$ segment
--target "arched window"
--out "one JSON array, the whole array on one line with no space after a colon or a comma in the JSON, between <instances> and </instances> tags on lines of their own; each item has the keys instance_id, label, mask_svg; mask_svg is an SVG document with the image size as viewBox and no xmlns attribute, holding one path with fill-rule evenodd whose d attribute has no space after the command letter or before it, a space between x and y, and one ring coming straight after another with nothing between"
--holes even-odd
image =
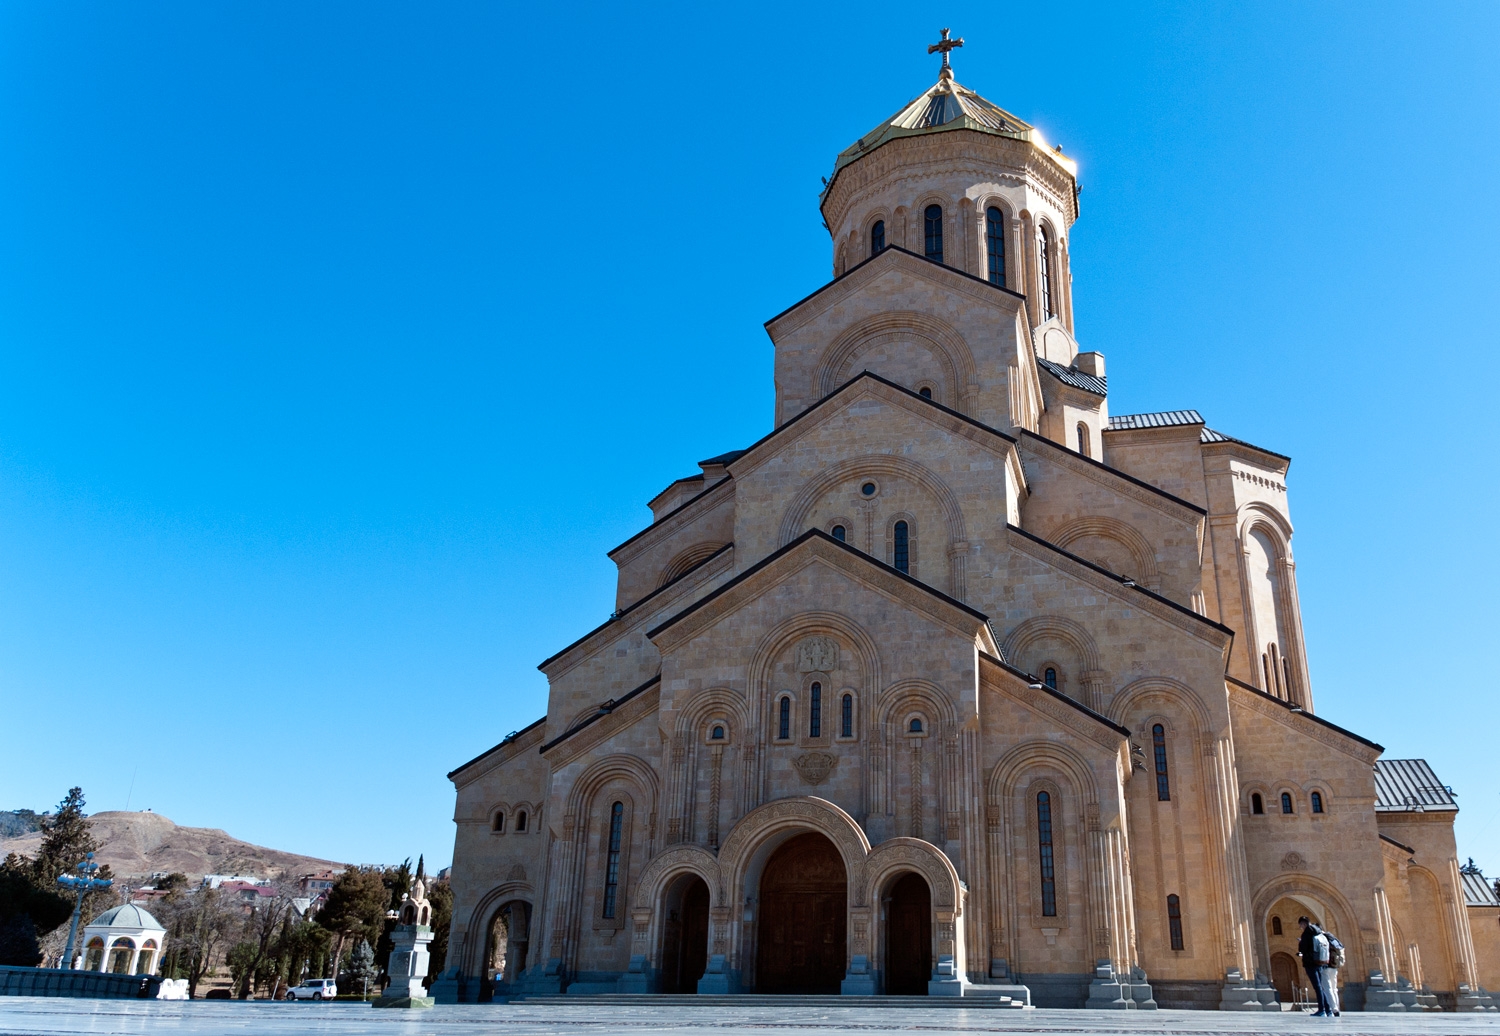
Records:
<instances>
[{"instance_id":1,"label":"arched window","mask_svg":"<svg viewBox=\"0 0 1500 1036\"><path fill-rule=\"evenodd\" d=\"M900 571L909 573L909 528L906 521L897 521L894 526L894 566Z\"/></svg>"},{"instance_id":2,"label":"arched window","mask_svg":"<svg viewBox=\"0 0 1500 1036\"><path fill-rule=\"evenodd\" d=\"M840 736L847 738L853 736L853 703L852 694L847 693L842 696L841 703Z\"/></svg>"},{"instance_id":3,"label":"arched window","mask_svg":"<svg viewBox=\"0 0 1500 1036\"><path fill-rule=\"evenodd\" d=\"M909 727L909 733L923 733L923 723L921 719L915 717L910 720Z\"/></svg>"},{"instance_id":4,"label":"arched window","mask_svg":"<svg viewBox=\"0 0 1500 1036\"><path fill-rule=\"evenodd\" d=\"M995 207L989 207L986 213L986 233L988 256L988 278L991 284L1005 287L1005 272L1004 217L1002 211Z\"/></svg>"},{"instance_id":5,"label":"arched window","mask_svg":"<svg viewBox=\"0 0 1500 1036\"><path fill-rule=\"evenodd\" d=\"M814 738L821 737L821 700L822 690L820 682L813 682L810 688L809 731L809 736Z\"/></svg>"},{"instance_id":6,"label":"arched window","mask_svg":"<svg viewBox=\"0 0 1500 1036\"><path fill-rule=\"evenodd\" d=\"M846 528L841 524L834 526L831 533L833 538L841 542L846 542Z\"/></svg>"},{"instance_id":7,"label":"arched window","mask_svg":"<svg viewBox=\"0 0 1500 1036\"><path fill-rule=\"evenodd\" d=\"M935 204L927 206L924 213L925 235L925 257L939 263L943 262L943 212L941 207Z\"/></svg>"},{"instance_id":8,"label":"arched window","mask_svg":"<svg viewBox=\"0 0 1500 1036\"><path fill-rule=\"evenodd\" d=\"M877 220L871 228L870 241L871 239L871 256L877 255L886 248L885 239L885 225L883 220Z\"/></svg>"},{"instance_id":9,"label":"arched window","mask_svg":"<svg viewBox=\"0 0 1500 1036\"><path fill-rule=\"evenodd\" d=\"M1184 949L1182 920L1179 895L1171 894L1167 898L1170 943L1172 951L1180 951Z\"/></svg>"},{"instance_id":10,"label":"arched window","mask_svg":"<svg viewBox=\"0 0 1500 1036\"><path fill-rule=\"evenodd\" d=\"M1050 235L1046 227L1042 227L1039 234L1038 252L1040 293L1044 320L1055 316L1053 303Z\"/></svg>"},{"instance_id":11,"label":"arched window","mask_svg":"<svg viewBox=\"0 0 1500 1036\"><path fill-rule=\"evenodd\" d=\"M505 829L505 815L503 811L497 811L494 816L492 824L492 830L497 833L503 833Z\"/></svg>"},{"instance_id":12,"label":"arched window","mask_svg":"<svg viewBox=\"0 0 1500 1036\"><path fill-rule=\"evenodd\" d=\"M1293 807L1293 801L1291 795L1284 791L1281 795L1281 810L1283 814L1291 814L1294 812Z\"/></svg>"},{"instance_id":13,"label":"arched window","mask_svg":"<svg viewBox=\"0 0 1500 1036\"><path fill-rule=\"evenodd\" d=\"M1044 670L1043 681L1046 687L1055 690L1058 688L1058 680L1056 668L1049 667Z\"/></svg>"},{"instance_id":14,"label":"arched window","mask_svg":"<svg viewBox=\"0 0 1500 1036\"><path fill-rule=\"evenodd\" d=\"M1251 812L1255 815L1264 815L1264 808L1262 796L1258 793L1253 793L1251 797Z\"/></svg>"},{"instance_id":15,"label":"arched window","mask_svg":"<svg viewBox=\"0 0 1500 1036\"><path fill-rule=\"evenodd\" d=\"M1272 934L1276 936L1283 935L1283 928L1281 919L1278 915L1271 918L1271 926Z\"/></svg>"},{"instance_id":16,"label":"arched window","mask_svg":"<svg viewBox=\"0 0 1500 1036\"><path fill-rule=\"evenodd\" d=\"M919 394L922 398L930 400L933 398L933 390L929 386L924 386L919 389Z\"/></svg>"},{"instance_id":17,"label":"arched window","mask_svg":"<svg viewBox=\"0 0 1500 1036\"><path fill-rule=\"evenodd\" d=\"M515 829L517 833L524 833L527 829L527 815L526 811L522 810L517 812Z\"/></svg>"},{"instance_id":18,"label":"arched window","mask_svg":"<svg viewBox=\"0 0 1500 1036\"><path fill-rule=\"evenodd\" d=\"M1310 793L1311 813L1320 814L1324 813L1323 799L1319 791L1314 791Z\"/></svg>"},{"instance_id":19,"label":"arched window","mask_svg":"<svg viewBox=\"0 0 1500 1036\"><path fill-rule=\"evenodd\" d=\"M1167 755L1164 728L1162 724L1155 724L1152 729L1158 797L1158 801L1170 801L1170 788Z\"/></svg>"},{"instance_id":20,"label":"arched window","mask_svg":"<svg viewBox=\"0 0 1500 1036\"><path fill-rule=\"evenodd\" d=\"M790 738L790 711L791 707L789 697L783 696L780 700L779 706L778 739L785 740Z\"/></svg>"},{"instance_id":21,"label":"arched window","mask_svg":"<svg viewBox=\"0 0 1500 1036\"><path fill-rule=\"evenodd\" d=\"M616 913L619 879L619 865L621 849L624 804L616 801L611 808L608 848L602 916L606 918L614 918Z\"/></svg>"},{"instance_id":22,"label":"arched window","mask_svg":"<svg viewBox=\"0 0 1500 1036\"><path fill-rule=\"evenodd\" d=\"M1037 794L1038 839L1041 886L1042 916L1057 917L1055 876L1054 869L1052 816L1050 798L1049 794L1044 791Z\"/></svg>"},{"instance_id":23,"label":"arched window","mask_svg":"<svg viewBox=\"0 0 1500 1036\"><path fill-rule=\"evenodd\" d=\"M715 725L712 729L710 737L711 740L725 740L725 728L721 725Z\"/></svg>"},{"instance_id":24,"label":"arched window","mask_svg":"<svg viewBox=\"0 0 1500 1036\"><path fill-rule=\"evenodd\" d=\"M1079 422L1076 429L1077 437L1077 449L1081 456L1090 456L1090 439L1087 425L1083 422Z\"/></svg>"}]
</instances>

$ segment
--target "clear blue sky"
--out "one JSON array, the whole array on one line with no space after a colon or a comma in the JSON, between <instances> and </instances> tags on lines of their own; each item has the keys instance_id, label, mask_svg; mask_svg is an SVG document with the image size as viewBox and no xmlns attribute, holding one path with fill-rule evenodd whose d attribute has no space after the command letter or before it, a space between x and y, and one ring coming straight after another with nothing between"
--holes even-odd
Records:
<instances>
[{"instance_id":1,"label":"clear blue sky","mask_svg":"<svg viewBox=\"0 0 1500 1036\"><path fill-rule=\"evenodd\" d=\"M760 323L826 281L831 260L816 195L836 153L936 79L925 47L946 23L968 42L954 57L959 80L1040 127L1081 163L1082 217L1071 237L1079 338L1108 356L1114 413L1195 406L1215 428L1295 457L1289 478L1301 592L1318 711L1386 745L1389 757L1426 756L1461 795L1460 848L1500 874L1500 773L1496 773L1495 320L1500 249L1500 6L1492 4L767 5L661 8L470 3L11 3L0 12L0 808L47 808L78 783L96 809L143 808L276 847L348 861L450 860L453 768L545 711L539 661L604 619L613 607L613 567L603 553L647 522L646 500L701 459L751 442L770 427L772 351Z\"/></svg>"}]
</instances>

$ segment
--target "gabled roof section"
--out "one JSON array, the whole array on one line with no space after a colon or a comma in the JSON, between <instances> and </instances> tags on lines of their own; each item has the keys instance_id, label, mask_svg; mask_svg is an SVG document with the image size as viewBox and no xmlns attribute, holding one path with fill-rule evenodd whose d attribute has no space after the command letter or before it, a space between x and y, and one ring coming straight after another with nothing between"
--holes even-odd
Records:
<instances>
[{"instance_id":1,"label":"gabled roof section","mask_svg":"<svg viewBox=\"0 0 1500 1036\"><path fill-rule=\"evenodd\" d=\"M1377 761L1374 768L1377 812L1434 812L1439 811L1458 812L1458 807L1452 789L1442 783L1425 759L1384 759Z\"/></svg>"},{"instance_id":2,"label":"gabled roof section","mask_svg":"<svg viewBox=\"0 0 1500 1036\"><path fill-rule=\"evenodd\" d=\"M1008 288L992 284L986 279L926 257L898 245L887 245L882 251L849 268L845 273L833 279L764 322L768 332L771 325L837 285L841 284L873 263L907 257L961 278L975 285L982 285L986 289L1024 302L1025 296Z\"/></svg>"},{"instance_id":3,"label":"gabled roof section","mask_svg":"<svg viewBox=\"0 0 1500 1036\"><path fill-rule=\"evenodd\" d=\"M1064 384L1103 397L1107 397L1107 378L1086 373L1074 367L1066 367L1038 356L1035 360L1040 368Z\"/></svg>"},{"instance_id":4,"label":"gabled roof section","mask_svg":"<svg viewBox=\"0 0 1500 1036\"><path fill-rule=\"evenodd\" d=\"M498 744L452 770L446 776L451 780L459 774L510 745L536 729L546 722L545 715L525 727L506 735Z\"/></svg>"},{"instance_id":5,"label":"gabled roof section","mask_svg":"<svg viewBox=\"0 0 1500 1036\"><path fill-rule=\"evenodd\" d=\"M648 631L647 636L653 640L660 634L735 590L741 585L786 556L813 543L824 549L831 547L840 555L866 564L885 577L890 577L916 588L940 603L963 613L989 631L988 617L983 613L843 542L836 539L819 529L812 528L731 580Z\"/></svg>"},{"instance_id":6,"label":"gabled roof section","mask_svg":"<svg viewBox=\"0 0 1500 1036\"><path fill-rule=\"evenodd\" d=\"M1497 893L1496 889L1482 873L1461 868L1466 905L1472 907L1500 907L1500 897Z\"/></svg>"},{"instance_id":7,"label":"gabled roof section","mask_svg":"<svg viewBox=\"0 0 1500 1036\"><path fill-rule=\"evenodd\" d=\"M834 177L846 166L892 140L904 137L964 129L1031 143L1071 177L1077 177L1077 164L1048 148L1042 134L1032 126L945 75L934 85L840 153L835 164Z\"/></svg>"},{"instance_id":8,"label":"gabled roof section","mask_svg":"<svg viewBox=\"0 0 1500 1036\"><path fill-rule=\"evenodd\" d=\"M1170 411L1111 416L1106 430L1113 431L1180 426L1205 423L1200 413L1195 410L1176 410Z\"/></svg>"},{"instance_id":9,"label":"gabled roof section","mask_svg":"<svg viewBox=\"0 0 1500 1036\"><path fill-rule=\"evenodd\" d=\"M698 462L702 465L726 465L737 459L747 451L743 449L732 450L720 455Z\"/></svg>"},{"instance_id":10,"label":"gabled roof section","mask_svg":"<svg viewBox=\"0 0 1500 1036\"><path fill-rule=\"evenodd\" d=\"M1225 443L1242 446L1290 463L1290 457L1224 434L1205 426L1200 434L1200 442L1205 445Z\"/></svg>"},{"instance_id":11,"label":"gabled roof section","mask_svg":"<svg viewBox=\"0 0 1500 1036\"><path fill-rule=\"evenodd\" d=\"M1013 676L1027 682L1029 689L1041 692L1079 712L1123 737L1131 737L1131 730L1114 722L1107 717L1098 713L1079 702L1046 685L1033 674L1027 673L1007 663L1000 658L980 651L981 661L1001 669Z\"/></svg>"},{"instance_id":12,"label":"gabled roof section","mask_svg":"<svg viewBox=\"0 0 1500 1036\"><path fill-rule=\"evenodd\" d=\"M594 712L552 740L540 746L538 751L543 754L613 712L660 682L660 674L657 674L641 685L617 699L610 699L600 704Z\"/></svg>"},{"instance_id":13,"label":"gabled roof section","mask_svg":"<svg viewBox=\"0 0 1500 1036\"><path fill-rule=\"evenodd\" d=\"M683 503L607 552L607 556L612 558L624 548L657 529L701 500L733 480L727 476L718 480ZM678 481L689 481L689 478Z\"/></svg>"},{"instance_id":14,"label":"gabled roof section","mask_svg":"<svg viewBox=\"0 0 1500 1036\"><path fill-rule=\"evenodd\" d=\"M1027 446L1035 443L1044 444L1072 461L1080 462L1100 472L1106 472L1110 475L1151 494L1163 501L1187 510L1200 518L1208 516L1207 510L1118 469L1083 455L1037 433L1022 429L1021 436Z\"/></svg>"},{"instance_id":15,"label":"gabled roof section","mask_svg":"<svg viewBox=\"0 0 1500 1036\"><path fill-rule=\"evenodd\" d=\"M1289 713L1305 719L1377 752L1384 752L1384 746L1363 737L1285 700L1270 694L1250 684L1226 675L1226 682L1244 691L1251 693L1264 702L1273 703Z\"/></svg>"}]
</instances>

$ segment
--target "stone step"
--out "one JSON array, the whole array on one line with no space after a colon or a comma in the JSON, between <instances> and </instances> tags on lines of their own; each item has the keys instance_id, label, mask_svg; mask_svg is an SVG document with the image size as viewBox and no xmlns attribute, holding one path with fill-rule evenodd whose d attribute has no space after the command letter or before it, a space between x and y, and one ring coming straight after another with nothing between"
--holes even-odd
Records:
<instances>
[{"instance_id":1,"label":"stone step","mask_svg":"<svg viewBox=\"0 0 1500 1036\"><path fill-rule=\"evenodd\" d=\"M639 994L518 995L506 998L509 1002L530 1005L614 1005L678 1007L713 1007L718 1005L783 1007L914 1008L1022 1009L1025 1005L1009 996L981 994L982 986L969 987L964 997L805 995L769 995L765 994L703 995Z\"/></svg>"}]
</instances>

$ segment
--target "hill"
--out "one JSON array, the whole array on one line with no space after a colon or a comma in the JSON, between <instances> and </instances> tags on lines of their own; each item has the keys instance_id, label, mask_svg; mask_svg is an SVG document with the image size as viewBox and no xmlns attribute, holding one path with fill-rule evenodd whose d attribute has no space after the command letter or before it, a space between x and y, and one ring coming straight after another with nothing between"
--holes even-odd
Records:
<instances>
[{"instance_id":1,"label":"hill","mask_svg":"<svg viewBox=\"0 0 1500 1036\"><path fill-rule=\"evenodd\" d=\"M95 860L111 867L118 878L141 878L156 872L183 872L194 881L209 873L272 877L285 870L295 875L326 869L342 869L343 864L260 846L233 838L223 830L179 826L165 816L149 812L102 811L88 817L94 837L103 844ZM42 836L38 830L16 837L0 838L0 858L11 851L33 856L40 847Z\"/></svg>"}]
</instances>

